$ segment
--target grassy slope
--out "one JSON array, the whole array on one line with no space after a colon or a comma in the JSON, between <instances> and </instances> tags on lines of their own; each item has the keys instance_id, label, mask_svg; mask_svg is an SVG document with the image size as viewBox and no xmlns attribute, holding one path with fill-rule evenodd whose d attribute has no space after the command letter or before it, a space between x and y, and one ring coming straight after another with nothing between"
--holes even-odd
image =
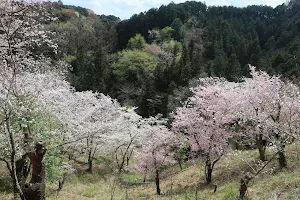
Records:
<instances>
[{"instance_id":1,"label":"grassy slope","mask_svg":"<svg viewBox=\"0 0 300 200\"><path fill-rule=\"evenodd\" d=\"M182 171L179 170L177 165L166 170L163 174L163 178L161 187L163 195L159 196L155 195L155 184L151 181L142 183L140 178L133 174L126 174L122 175L121 180L117 180L102 166L98 163L96 166L93 174L88 174L81 170L84 166L78 164L78 171L68 179L63 189L59 194L55 192L56 185L48 185L47 190L48 200L73 200L77 199L82 200L107 200L111 199L112 188L115 186L114 195L115 200L126 199L126 194L128 199L140 199L183 200L188 199L192 200L196 199L196 188L198 199L212 200L219 199L237 199L239 186L239 181L243 171L251 170L248 164L255 166L252 163L256 162L258 155L257 151L246 151L241 153L231 152L220 160L216 165L213 175L213 182L218 186L217 191L213 193L214 186L208 186L203 183L204 181L203 167L198 163L191 164ZM277 160L271 163L264 172L250 184L247 195L247 199L300 199L300 143L287 146L288 170L279 170L277 166ZM0 172L0 200L10 199L11 195L6 192L10 190L7 184L9 180L2 164ZM271 151L267 153L271 156Z\"/></svg>"}]
</instances>

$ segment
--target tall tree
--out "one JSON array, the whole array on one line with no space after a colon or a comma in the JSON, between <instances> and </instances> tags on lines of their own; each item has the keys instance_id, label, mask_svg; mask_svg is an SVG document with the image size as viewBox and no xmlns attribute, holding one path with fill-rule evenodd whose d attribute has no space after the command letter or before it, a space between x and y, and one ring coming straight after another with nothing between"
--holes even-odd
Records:
<instances>
[{"instance_id":1,"label":"tall tree","mask_svg":"<svg viewBox=\"0 0 300 200\"><path fill-rule=\"evenodd\" d=\"M298 128L294 125L298 123L299 107L297 99L299 92L299 88L296 86L288 82L284 82L277 76L271 76L262 71L256 71L254 66L250 66L250 73L253 79L245 79L244 88L241 95L239 97L241 103L239 107L240 110L236 110L239 114L239 118L249 122L249 131L251 130L256 135L257 141L257 146L259 150L261 160L265 160L266 141L273 143L277 149L279 156L279 164L281 168L287 167L285 155L285 144L298 133Z\"/></svg>"},{"instance_id":2,"label":"tall tree","mask_svg":"<svg viewBox=\"0 0 300 200\"><path fill-rule=\"evenodd\" d=\"M230 84L226 81L221 79L211 79L207 78L201 80L203 84L193 88L194 96L187 99L185 106L180 108L177 108L175 114L175 119L172 125L173 130L186 134L192 150L195 154L195 158L202 158L205 164L205 171L206 183L212 183L212 173L215 165L226 151L227 149L227 140L230 135L230 131L226 128L226 124L234 120L234 109L233 104L235 104L235 98L237 94L234 88L234 84Z\"/></svg>"},{"instance_id":3,"label":"tall tree","mask_svg":"<svg viewBox=\"0 0 300 200\"><path fill-rule=\"evenodd\" d=\"M30 137L34 137L31 133L29 127L25 124L30 123L23 114L22 110L30 109L30 104L25 103L30 97L17 87L18 80L23 73L29 72L44 71L52 65L46 65L43 56L34 56L31 50L44 46L48 46L55 53L57 46L50 39L48 33L41 24L51 20L51 16L47 10L44 3L28 1L18 1L4 0L0 2L0 14L1 18L0 23L0 61L1 70L0 74L1 96L0 104L1 108L1 126L2 134L9 138L7 142L8 146L9 160L4 159L11 174L15 191L18 193L21 199L45 199L45 170L43 162L45 151L44 145L42 142L35 145L28 141ZM31 161L32 175L31 184L21 188L17 174L16 164L20 151L28 155ZM23 120L19 122L19 126L17 126L19 116ZM23 145L24 147L23 151L21 150Z\"/></svg>"},{"instance_id":4,"label":"tall tree","mask_svg":"<svg viewBox=\"0 0 300 200\"><path fill-rule=\"evenodd\" d=\"M135 152L136 169L144 175L149 174L154 175L155 179L156 189L156 193L161 196L160 179L160 174L164 166L171 163L174 163L174 161L171 150L172 145L176 145L176 141L174 133L170 132L164 125L165 121L161 119L160 120L158 115L157 117L152 117L145 119L142 125L146 135L144 139L140 149Z\"/></svg>"}]
</instances>

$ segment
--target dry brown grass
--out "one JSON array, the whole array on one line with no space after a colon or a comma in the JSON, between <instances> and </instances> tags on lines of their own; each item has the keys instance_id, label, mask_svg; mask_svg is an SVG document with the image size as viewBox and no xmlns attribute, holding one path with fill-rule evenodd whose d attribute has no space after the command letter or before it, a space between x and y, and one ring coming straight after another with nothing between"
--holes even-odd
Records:
<instances>
[{"instance_id":1,"label":"dry brown grass","mask_svg":"<svg viewBox=\"0 0 300 200\"><path fill-rule=\"evenodd\" d=\"M181 172L178 166L174 166L167 169L162 175L161 188L163 195L159 196L155 195L155 186L152 180L148 180L146 183L142 183L140 177L132 173L124 174L118 180L107 167L100 162L96 162L93 174L85 172L86 166L83 161L74 164L77 169L76 173L69 177L63 189L60 193L54 192L58 185L54 184L47 185L47 195L49 200L111 200L112 189L115 188L113 200L123 200L127 199L136 200L171 200L192 200L196 199L196 190L198 190L198 199L212 200L221 199L237 199L239 186L239 181L243 171L251 170L249 166L257 162L258 155L257 151L245 151L241 153L231 152L222 158L216 165L213 174L213 184L218 186L217 192L213 193L214 185L207 186L204 182L203 166L199 163L190 164ZM274 160L263 173L250 184L247 195L247 199L300 199L300 145L298 143L288 146L286 151L289 169L279 171L277 161L278 160ZM11 199L11 194L9 190L3 187L3 185L8 185L7 172L2 164L0 166L0 189L2 185L0 192L0 200L6 200ZM273 153L269 150L268 155ZM244 161L247 160L248 164Z\"/></svg>"}]
</instances>

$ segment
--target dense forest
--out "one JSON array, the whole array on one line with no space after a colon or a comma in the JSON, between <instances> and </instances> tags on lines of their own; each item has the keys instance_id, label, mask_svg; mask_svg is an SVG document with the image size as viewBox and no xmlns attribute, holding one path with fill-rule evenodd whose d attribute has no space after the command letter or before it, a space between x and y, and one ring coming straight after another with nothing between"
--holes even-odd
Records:
<instances>
[{"instance_id":1,"label":"dense forest","mask_svg":"<svg viewBox=\"0 0 300 200\"><path fill-rule=\"evenodd\" d=\"M195 78L211 76L224 77L231 81L237 81L244 76L249 76L247 64L251 64L271 74L280 74L289 79L296 80L299 76L300 43L299 36L299 1L292 1L288 4L279 5L275 8L264 6L251 6L240 8L229 6L217 6L208 7L203 2L188 1L180 4L171 3L158 8L154 8L142 13L133 15L130 19L122 21L114 16L95 15L91 10L57 3L56 10L59 21L50 25L50 29L57 31L62 36L60 43L60 52L57 56L62 57L72 65L72 83L78 91L90 90L102 92L116 98L124 105L137 106L139 114L143 116L152 116L161 113L166 117L188 94L187 89L192 85Z\"/></svg>"},{"instance_id":2,"label":"dense forest","mask_svg":"<svg viewBox=\"0 0 300 200\"><path fill-rule=\"evenodd\" d=\"M242 8L230 6L208 6L203 2L189 1L177 4L172 3L137 14L126 20L121 20L115 16L98 15L89 9L64 4L60 2L0 0L0 199L44 200L49 199L254 199L299 199L300 133L300 27L300 0L292 0L275 8L255 5Z\"/></svg>"}]
</instances>

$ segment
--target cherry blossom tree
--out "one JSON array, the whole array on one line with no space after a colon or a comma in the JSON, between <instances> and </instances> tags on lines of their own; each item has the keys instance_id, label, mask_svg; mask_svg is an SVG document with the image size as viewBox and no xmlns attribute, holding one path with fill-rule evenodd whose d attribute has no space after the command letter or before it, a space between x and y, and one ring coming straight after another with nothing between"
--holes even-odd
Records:
<instances>
[{"instance_id":1,"label":"cherry blossom tree","mask_svg":"<svg viewBox=\"0 0 300 200\"><path fill-rule=\"evenodd\" d=\"M238 117L248 124L246 131L255 134L261 160L265 161L265 151L267 143L272 143L278 150L280 168L286 167L286 160L284 151L285 145L288 142L299 133L299 115L300 111L299 96L300 92L299 87L289 82L282 81L279 76L271 76L262 71L256 71L255 67L250 66L250 73L253 78L245 78L240 95L239 96L240 106L236 109Z\"/></svg>"},{"instance_id":2,"label":"cherry blossom tree","mask_svg":"<svg viewBox=\"0 0 300 200\"><path fill-rule=\"evenodd\" d=\"M49 160L51 156L57 157L54 159L59 162L60 149L55 147L63 141L60 133L60 126L58 122L50 112L38 101L38 97L45 88L37 85L41 79L40 75L47 77L47 74L42 74L27 72L23 72L15 75L14 93L9 96L9 116L2 109L0 113L1 127L3 131L0 135L1 140L0 144L1 160L5 161L13 179L14 174L11 161L6 159L11 158L15 154L16 164L15 172L19 184L21 177L21 171L28 155L32 166L31 173L33 174L31 180L30 185L24 185L22 182L21 189L26 199L31 198L35 195L39 197L43 196L43 194L35 194L35 187L39 192L43 193L43 188L45 187L46 169L48 170L48 177L53 178L53 172L58 171L59 165L61 163L53 163L53 161ZM52 81L48 76L48 81L43 79L44 84L48 84L48 87L51 87ZM15 150L13 153L11 146L11 140L13 140L15 146ZM9 137L8 129L13 134L13 138ZM46 144L49 147L47 152L45 148ZM47 165L48 162L52 162L52 165ZM40 178L34 178L34 174ZM42 152L38 155L36 151ZM35 156L35 155L42 156L39 158ZM52 168L57 164L56 169ZM43 161L41 161L45 159L46 166ZM41 165L41 168L36 167Z\"/></svg>"},{"instance_id":3,"label":"cherry blossom tree","mask_svg":"<svg viewBox=\"0 0 300 200\"><path fill-rule=\"evenodd\" d=\"M0 5L0 89L1 127L1 136L7 140L1 141L6 144L3 149L9 154L9 162L6 157L2 159L6 163L12 178L15 191L19 193L21 199L33 199L37 198L41 199L45 199L44 187L45 189L43 159L45 151L44 144L40 142L30 146L28 141L30 137L30 133L28 124L29 122L25 116L25 110L33 110L29 108L33 105L29 100L30 98L23 96L18 93L17 86L18 75L24 72L44 70L45 65L41 63L45 56L41 54L33 56L32 50L43 45L48 46L55 52L57 47L50 40L46 31L44 31L41 22L52 20L42 3L37 2L23 1L1 0ZM20 155L21 149L30 157L32 169L31 185L28 185L22 190L18 180L16 163L17 159ZM24 139L21 139L22 134ZM42 173L37 173L38 170Z\"/></svg>"},{"instance_id":4,"label":"cherry blossom tree","mask_svg":"<svg viewBox=\"0 0 300 200\"><path fill-rule=\"evenodd\" d=\"M51 110L53 114L57 117L63 126L64 131L63 135L65 147L72 151L69 153L76 153L75 150L81 154L85 153L88 158L88 171L92 171L93 160L100 147L106 143L103 139L106 135L111 134L115 119L119 117L121 111L120 106L116 101L102 94L94 93L90 91L82 92L75 92L70 86L64 87L60 85L55 89L45 91L40 96L40 101Z\"/></svg>"},{"instance_id":5,"label":"cherry blossom tree","mask_svg":"<svg viewBox=\"0 0 300 200\"><path fill-rule=\"evenodd\" d=\"M140 148L136 149L134 157L136 162L135 166L136 170L142 173L146 178L146 173L155 175L156 192L159 196L161 194L160 183L160 174L162 167L175 162L173 154L171 151L172 145L176 145L177 141L174 133L170 131L164 126L165 120L161 119L158 115L157 117L151 117L143 120L141 125L144 130L145 137L142 143Z\"/></svg>"},{"instance_id":6,"label":"cherry blossom tree","mask_svg":"<svg viewBox=\"0 0 300 200\"><path fill-rule=\"evenodd\" d=\"M226 125L235 119L234 109L238 102L236 102L237 92L239 89L238 84L231 83L223 79L213 78L201 79L201 84L193 89L194 95L185 102L185 107L177 108L174 117L174 121L172 125L174 131L181 132L186 135L191 147L191 150L196 154L195 157L200 157L204 160L206 181L208 183L212 183L212 174L215 163L223 156L227 149L230 132Z\"/></svg>"},{"instance_id":7,"label":"cherry blossom tree","mask_svg":"<svg viewBox=\"0 0 300 200\"><path fill-rule=\"evenodd\" d=\"M27 76L27 79L22 80L22 88L31 88L30 93L36 93L37 101L54 115L61 125L61 136L63 139L63 146L70 155L80 154L78 155L86 154L89 166L87 171L92 171L93 159L97 153L104 155L114 155L118 168L118 172L122 170L125 164L125 160L130 158L132 150L138 143L141 139L142 135L142 131L139 127L141 117L134 112L134 108L121 107L117 101L105 95L89 91L81 92L77 92L71 87L69 83L65 81L63 76L54 72L48 72L43 74L35 75L31 77Z\"/></svg>"},{"instance_id":8,"label":"cherry blossom tree","mask_svg":"<svg viewBox=\"0 0 300 200\"><path fill-rule=\"evenodd\" d=\"M243 120L245 124L248 124L248 129L245 131L254 135L255 135L257 148L258 148L261 160L264 161L266 160L265 155L266 147L269 135L268 124L271 114L275 111L280 98L279 91L282 85L282 82L279 77L275 76L272 77L267 74L268 73L256 71L254 67L250 66L250 73L253 78L244 78L244 88L240 94L240 98L241 105L238 110L239 117Z\"/></svg>"},{"instance_id":9,"label":"cherry blossom tree","mask_svg":"<svg viewBox=\"0 0 300 200\"><path fill-rule=\"evenodd\" d=\"M114 151L107 151L108 154L112 153L115 158L115 162L117 166L117 169L119 173L123 171L126 164L126 168L129 166L129 162L135 148L140 145L142 140L144 136L144 131L141 127L141 123L142 117L136 114L135 111L136 108L123 108L122 111L116 121L114 128L114 134L112 134L107 138L105 139L106 143L106 151L108 150L107 145Z\"/></svg>"}]
</instances>

